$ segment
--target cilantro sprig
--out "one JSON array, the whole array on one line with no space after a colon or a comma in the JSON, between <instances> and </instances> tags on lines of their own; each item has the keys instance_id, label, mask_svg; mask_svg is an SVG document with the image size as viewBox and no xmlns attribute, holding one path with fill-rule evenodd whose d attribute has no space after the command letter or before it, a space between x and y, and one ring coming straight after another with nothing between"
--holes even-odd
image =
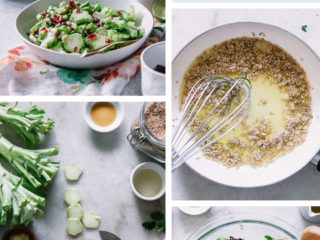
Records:
<instances>
[{"instance_id":1,"label":"cilantro sprig","mask_svg":"<svg viewBox=\"0 0 320 240\"><path fill-rule=\"evenodd\" d=\"M157 211L150 214L151 221L145 221L142 225L145 229L150 231L151 230L156 229L157 232L165 232L165 216L159 211Z\"/></svg>"}]
</instances>

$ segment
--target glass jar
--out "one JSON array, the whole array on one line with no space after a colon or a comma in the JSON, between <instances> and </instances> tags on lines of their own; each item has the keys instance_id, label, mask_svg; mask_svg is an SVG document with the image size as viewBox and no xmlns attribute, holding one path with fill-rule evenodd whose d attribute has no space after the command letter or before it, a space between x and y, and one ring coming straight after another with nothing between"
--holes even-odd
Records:
<instances>
[{"instance_id":1,"label":"glass jar","mask_svg":"<svg viewBox=\"0 0 320 240\"><path fill-rule=\"evenodd\" d=\"M138 150L144 153L154 159L159 161L163 163L165 162L165 141L162 141L152 135L152 134L149 130L146 125L145 118L145 109L148 103L144 103L140 112L139 116L132 122L130 132L127 137L127 138L133 149Z\"/></svg>"}]
</instances>

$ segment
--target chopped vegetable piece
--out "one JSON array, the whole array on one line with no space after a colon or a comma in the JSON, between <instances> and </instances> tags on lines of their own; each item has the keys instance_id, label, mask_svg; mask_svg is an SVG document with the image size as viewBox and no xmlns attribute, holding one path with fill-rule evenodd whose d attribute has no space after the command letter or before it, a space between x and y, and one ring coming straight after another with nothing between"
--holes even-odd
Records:
<instances>
[{"instance_id":1,"label":"chopped vegetable piece","mask_svg":"<svg viewBox=\"0 0 320 240\"><path fill-rule=\"evenodd\" d=\"M75 236L79 234L83 231L83 227L81 222L80 219L76 218L69 218L67 222L67 233L73 236Z\"/></svg>"},{"instance_id":2,"label":"chopped vegetable piece","mask_svg":"<svg viewBox=\"0 0 320 240\"><path fill-rule=\"evenodd\" d=\"M99 226L100 217L93 211L90 211L86 213L83 218L82 221L86 229L87 228L98 228Z\"/></svg>"},{"instance_id":3,"label":"chopped vegetable piece","mask_svg":"<svg viewBox=\"0 0 320 240\"><path fill-rule=\"evenodd\" d=\"M307 32L307 28L308 26L307 25L303 25L302 28L303 31L306 32Z\"/></svg>"},{"instance_id":4,"label":"chopped vegetable piece","mask_svg":"<svg viewBox=\"0 0 320 240\"><path fill-rule=\"evenodd\" d=\"M64 169L65 176L67 180L72 181L77 181L80 177L80 176L82 173L82 169L77 166L75 165L77 164L72 163L70 164L66 167Z\"/></svg>"},{"instance_id":5,"label":"chopped vegetable piece","mask_svg":"<svg viewBox=\"0 0 320 240\"><path fill-rule=\"evenodd\" d=\"M73 203L75 204L71 204L67 209L68 218L76 218L81 219L83 216L83 210L81 206L77 203Z\"/></svg>"},{"instance_id":6,"label":"chopped vegetable piece","mask_svg":"<svg viewBox=\"0 0 320 240\"><path fill-rule=\"evenodd\" d=\"M69 205L71 205L77 203L81 201L81 197L80 193L77 189L73 188L69 188L65 191L64 198L65 202Z\"/></svg>"}]
</instances>

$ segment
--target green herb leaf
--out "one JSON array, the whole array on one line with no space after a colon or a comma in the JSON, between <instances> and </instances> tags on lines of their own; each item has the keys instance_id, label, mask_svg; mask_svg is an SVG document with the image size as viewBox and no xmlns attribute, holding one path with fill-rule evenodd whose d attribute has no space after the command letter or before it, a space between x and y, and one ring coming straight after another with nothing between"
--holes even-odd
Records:
<instances>
[{"instance_id":1,"label":"green herb leaf","mask_svg":"<svg viewBox=\"0 0 320 240\"><path fill-rule=\"evenodd\" d=\"M157 226L157 232L165 232L165 220L164 219L160 221L159 222Z\"/></svg>"},{"instance_id":2,"label":"green herb leaf","mask_svg":"<svg viewBox=\"0 0 320 240\"><path fill-rule=\"evenodd\" d=\"M303 31L306 32L307 32L307 28L308 26L307 25L303 25L302 28Z\"/></svg>"},{"instance_id":3,"label":"green herb leaf","mask_svg":"<svg viewBox=\"0 0 320 240\"><path fill-rule=\"evenodd\" d=\"M157 211L152 213L151 212L150 216L153 220L160 221L164 219L165 218L163 214L159 211Z\"/></svg>"},{"instance_id":4,"label":"green herb leaf","mask_svg":"<svg viewBox=\"0 0 320 240\"><path fill-rule=\"evenodd\" d=\"M274 240L274 238L270 237L272 236L266 235L265 234L265 239L270 240Z\"/></svg>"},{"instance_id":5,"label":"green herb leaf","mask_svg":"<svg viewBox=\"0 0 320 240\"><path fill-rule=\"evenodd\" d=\"M156 226L156 221L147 221L142 224L142 226L147 230L151 230L155 228Z\"/></svg>"}]
</instances>

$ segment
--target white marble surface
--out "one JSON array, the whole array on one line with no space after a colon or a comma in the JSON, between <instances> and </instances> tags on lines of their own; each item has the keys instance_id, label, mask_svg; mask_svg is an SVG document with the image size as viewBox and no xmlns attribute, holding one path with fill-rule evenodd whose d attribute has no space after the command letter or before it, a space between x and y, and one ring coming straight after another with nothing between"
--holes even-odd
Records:
<instances>
[{"instance_id":1,"label":"white marble surface","mask_svg":"<svg viewBox=\"0 0 320 240\"><path fill-rule=\"evenodd\" d=\"M141 201L132 193L129 180L131 172L135 166L144 161L152 161L151 159L132 149L126 138L132 121L140 111L142 103L125 103L125 119L118 129L110 133L98 133L91 130L87 125L83 117L83 103L41 103L36 105L44 107L46 111L46 116L55 120L56 124L53 130L44 138L38 147L47 147L57 145L59 149L59 155L55 158L61 162L61 166L55 179L48 189L48 199L44 217L31 225L39 240L56 240L75 239L68 236L65 230L67 217L65 204L63 198L65 189L69 187L78 188L82 196L82 205L84 211L95 210L101 217L101 222L99 230L106 230L114 233L124 240L146 240L163 239L165 235L150 231L145 231L141 225L144 221L149 220L149 214L157 209L164 212L165 198L152 202ZM63 170L70 162L74 162L85 171L78 182L71 184L64 177ZM83 240L100 240L97 230L86 230L76 239ZM1 132L15 143L18 139L7 130ZM0 237L8 227L0 227Z\"/></svg>"},{"instance_id":2,"label":"white marble surface","mask_svg":"<svg viewBox=\"0 0 320 240\"><path fill-rule=\"evenodd\" d=\"M271 216L276 218L280 218L293 226L297 229L297 231L301 232L308 226L313 224L309 223L302 218L297 207L213 207L207 212L201 215L197 216L193 216L187 215L183 213L175 206L172 211L173 218L172 221L173 240L184 240L194 232L204 225L211 221L218 219L227 215L238 213L258 213Z\"/></svg>"},{"instance_id":3,"label":"white marble surface","mask_svg":"<svg viewBox=\"0 0 320 240\"><path fill-rule=\"evenodd\" d=\"M172 35L173 39L172 46L173 59L183 47L190 41L201 33L217 25L238 21L257 21L276 25L289 31L297 35L313 48L316 53L320 54L320 46L319 42L320 34L320 29L318 26L320 9L222 9L174 9L172 14L173 18ZM227 187L207 180L201 177L185 166L183 166L176 170L173 175L173 185L172 190L173 199L181 200L185 199L196 200L227 199L225 200L238 199L281 199L285 200L290 199L320 199L320 194L314 190L314 186L320 185L320 173L316 171L315 166L311 163L303 169L288 179L280 183L266 187L250 189L243 189ZM301 30L301 25L308 25L307 32Z\"/></svg>"},{"instance_id":4,"label":"white marble surface","mask_svg":"<svg viewBox=\"0 0 320 240\"><path fill-rule=\"evenodd\" d=\"M25 7L35 1L33 0L0 0L0 30L1 34L0 49L0 58L5 55L8 50L23 44L15 30L15 19L18 13ZM121 95L142 95L141 88L141 75L139 71L135 77L130 81L123 91ZM152 0L137 0L144 4L148 7L150 7Z\"/></svg>"}]
</instances>

